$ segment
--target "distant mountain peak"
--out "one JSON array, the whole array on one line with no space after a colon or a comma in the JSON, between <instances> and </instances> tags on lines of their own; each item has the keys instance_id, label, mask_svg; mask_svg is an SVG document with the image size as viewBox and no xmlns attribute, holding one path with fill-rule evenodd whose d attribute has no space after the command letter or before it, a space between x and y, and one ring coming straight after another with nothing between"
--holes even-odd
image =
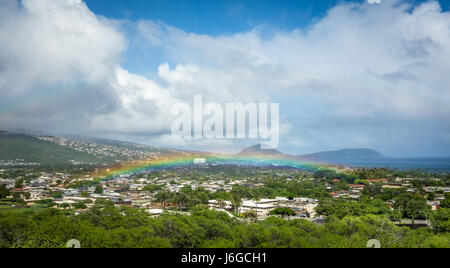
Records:
<instances>
[{"instance_id":1,"label":"distant mountain peak","mask_svg":"<svg viewBox=\"0 0 450 268\"><path fill-rule=\"evenodd\" d=\"M262 149L260 144L243 149L239 154L238 152L237 156L241 156L264 157L285 157L286 155L275 149Z\"/></svg>"}]
</instances>

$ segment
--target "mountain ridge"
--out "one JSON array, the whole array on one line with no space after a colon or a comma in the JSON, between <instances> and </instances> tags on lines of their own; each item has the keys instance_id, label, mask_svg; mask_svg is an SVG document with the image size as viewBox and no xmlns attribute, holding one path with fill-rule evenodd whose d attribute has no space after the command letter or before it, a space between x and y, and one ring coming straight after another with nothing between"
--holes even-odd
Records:
<instances>
[{"instance_id":1,"label":"mountain ridge","mask_svg":"<svg viewBox=\"0 0 450 268\"><path fill-rule=\"evenodd\" d=\"M109 162L113 159L101 159L67 148L62 148L58 145L49 143L41 140L36 136L31 134L15 133L0 130L0 160L13 160L17 158L22 158L28 161L49 162L61 160L67 163L68 160L74 160L84 162L83 160L91 162ZM324 151L311 154L292 155L284 153L275 149L261 149L261 145L256 145L245 148L234 156L242 157L273 158L287 158L310 162L339 163L339 161L356 160L376 160L385 159L387 158L376 150L365 148L344 149L333 151ZM155 151L161 151L161 153L174 153L169 149L162 149L151 146L142 145L135 143L101 138L78 136L74 135L61 137L72 137L72 139L99 143L126 149L142 150L150 152Z\"/></svg>"},{"instance_id":2,"label":"mountain ridge","mask_svg":"<svg viewBox=\"0 0 450 268\"><path fill-rule=\"evenodd\" d=\"M289 156L275 149L261 149L261 145L256 145L245 148L239 152L236 156L240 156L247 157L251 156L256 157L269 157L267 156L274 157L284 157Z\"/></svg>"},{"instance_id":3,"label":"mountain ridge","mask_svg":"<svg viewBox=\"0 0 450 268\"><path fill-rule=\"evenodd\" d=\"M7 161L13 161L17 159L22 159L26 162L45 164L51 165L56 164L67 164L71 161L84 162L94 162L98 163L103 161L95 157L72 149L71 149L60 146L59 145L43 141L31 135L20 133L12 133L4 131L0 131L0 160Z\"/></svg>"},{"instance_id":4,"label":"mountain ridge","mask_svg":"<svg viewBox=\"0 0 450 268\"><path fill-rule=\"evenodd\" d=\"M332 151L323 151L311 154L297 155L296 158L302 160L316 161L325 162L342 161L359 160L379 160L388 158L379 152L373 149L365 148L348 148Z\"/></svg>"},{"instance_id":5,"label":"mountain ridge","mask_svg":"<svg viewBox=\"0 0 450 268\"><path fill-rule=\"evenodd\" d=\"M314 162L326 162L330 163L338 161L355 160L375 160L386 159L386 157L379 152L373 149L365 148L346 148L338 150L332 151L322 151L310 154L306 154L294 155L286 154L274 149L265 150L261 149L260 145L253 145L255 146L247 147L240 152L235 156L270 157L293 158L300 160Z\"/></svg>"}]
</instances>

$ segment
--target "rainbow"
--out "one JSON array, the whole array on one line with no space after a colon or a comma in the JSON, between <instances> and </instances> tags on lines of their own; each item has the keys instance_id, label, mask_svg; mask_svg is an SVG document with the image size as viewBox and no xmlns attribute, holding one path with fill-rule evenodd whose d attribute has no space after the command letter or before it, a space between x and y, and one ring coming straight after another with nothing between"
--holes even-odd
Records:
<instances>
[{"instance_id":1,"label":"rainbow","mask_svg":"<svg viewBox=\"0 0 450 268\"><path fill-rule=\"evenodd\" d=\"M279 167L292 168L312 172L323 170L333 170L339 172L338 168L324 165L303 162L293 158L260 157L244 157L220 155L205 155L176 154L174 155L146 160L130 162L117 167L106 168L93 176L101 180L112 180L125 175L129 175L160 170L172 169L182 167L194 166L194 159L199 158L204 158L207 164L222 165L252 166L259 167Z\"/></svg>"}]
</instances>

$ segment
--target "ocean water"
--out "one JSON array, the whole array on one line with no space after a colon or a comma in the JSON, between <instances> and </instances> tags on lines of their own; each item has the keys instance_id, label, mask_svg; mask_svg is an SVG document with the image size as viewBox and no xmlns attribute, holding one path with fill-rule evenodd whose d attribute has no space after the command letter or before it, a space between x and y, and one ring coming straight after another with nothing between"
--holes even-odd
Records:
<instances>
[{"instance_id":1,"label":"ocean water","mask_svg":"<svg viewBox=\"0 0 450 268\"><path fill-rule=\"evenodd\" d=\"M439 171L450 171L450 158L423 158L409 159L405 159L385 158L387 159L367 160L351 160L333 161L332 165L333 164L337 164L345 166L354 167L377 167L381 168L385 167L393 169L405 170L416 169L432 171L434 170Z\"/></svg>"}]
</instances>

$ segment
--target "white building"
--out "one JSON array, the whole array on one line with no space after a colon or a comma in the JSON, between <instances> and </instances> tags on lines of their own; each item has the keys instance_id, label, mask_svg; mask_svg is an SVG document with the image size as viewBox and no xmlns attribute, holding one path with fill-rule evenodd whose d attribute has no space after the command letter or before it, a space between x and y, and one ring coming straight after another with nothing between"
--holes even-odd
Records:
<instances>
[{"instance_id":1,"label":"white building","mask_svg":"<svg viewBox=\"0 0 450 268\"><path fill-rule=\"evenodd\" d=\"M64 196L63 199L62 203L73 203L84 202L88 200L94 201L96 200L91 198L85 197L80 197L68 196Z\"/></svg>"},{"instance_id":2,"label":"white building","mask_svg":"<svg viewBox=\"0 0 450 268\"><path fill-rule=\"evenodd\" d=\"M276 208L278 206L266 198L262 203L260 202L255 202L250 200L244 201L243 202L241 207L240 210L241 213L244 213L252 211L256 212L258 216L258 218L262 218L267 217L270 211Z\"/></svg>"},{"instance_id":3,"label":"white building","mask_svg":"<svg viewBox=\"0 0 450 268\"><path fill-rule=\"evenodd\" d=\"M204 158L195 158L194 160L194 164L206 164L206 159Z\"/></svg>"},{"instance_id":4,"label":"white building","mask_svg":"<svg viewBox=\"0 0 450 268\"><path fill-rule=\"evenodd\" d=\"M165 211L161 209L149 209L145 211L150 214L151 217L157 217Z\"/></svg>"},{"instance_id":5,"label":"white building","mask_svg":"<svg viewBox=\"0 0 450 268\"><path fill-rule=\"evenodd\" d=\"M224 201L224 204L221 204L224 205L224 207L221 207L221 205L218 201L216 200L209 200L208 203L209 203L209 207L211 208L226 209L230 209L232 208L232 204L231 201Z\"/></svg>"}]
</instances>

